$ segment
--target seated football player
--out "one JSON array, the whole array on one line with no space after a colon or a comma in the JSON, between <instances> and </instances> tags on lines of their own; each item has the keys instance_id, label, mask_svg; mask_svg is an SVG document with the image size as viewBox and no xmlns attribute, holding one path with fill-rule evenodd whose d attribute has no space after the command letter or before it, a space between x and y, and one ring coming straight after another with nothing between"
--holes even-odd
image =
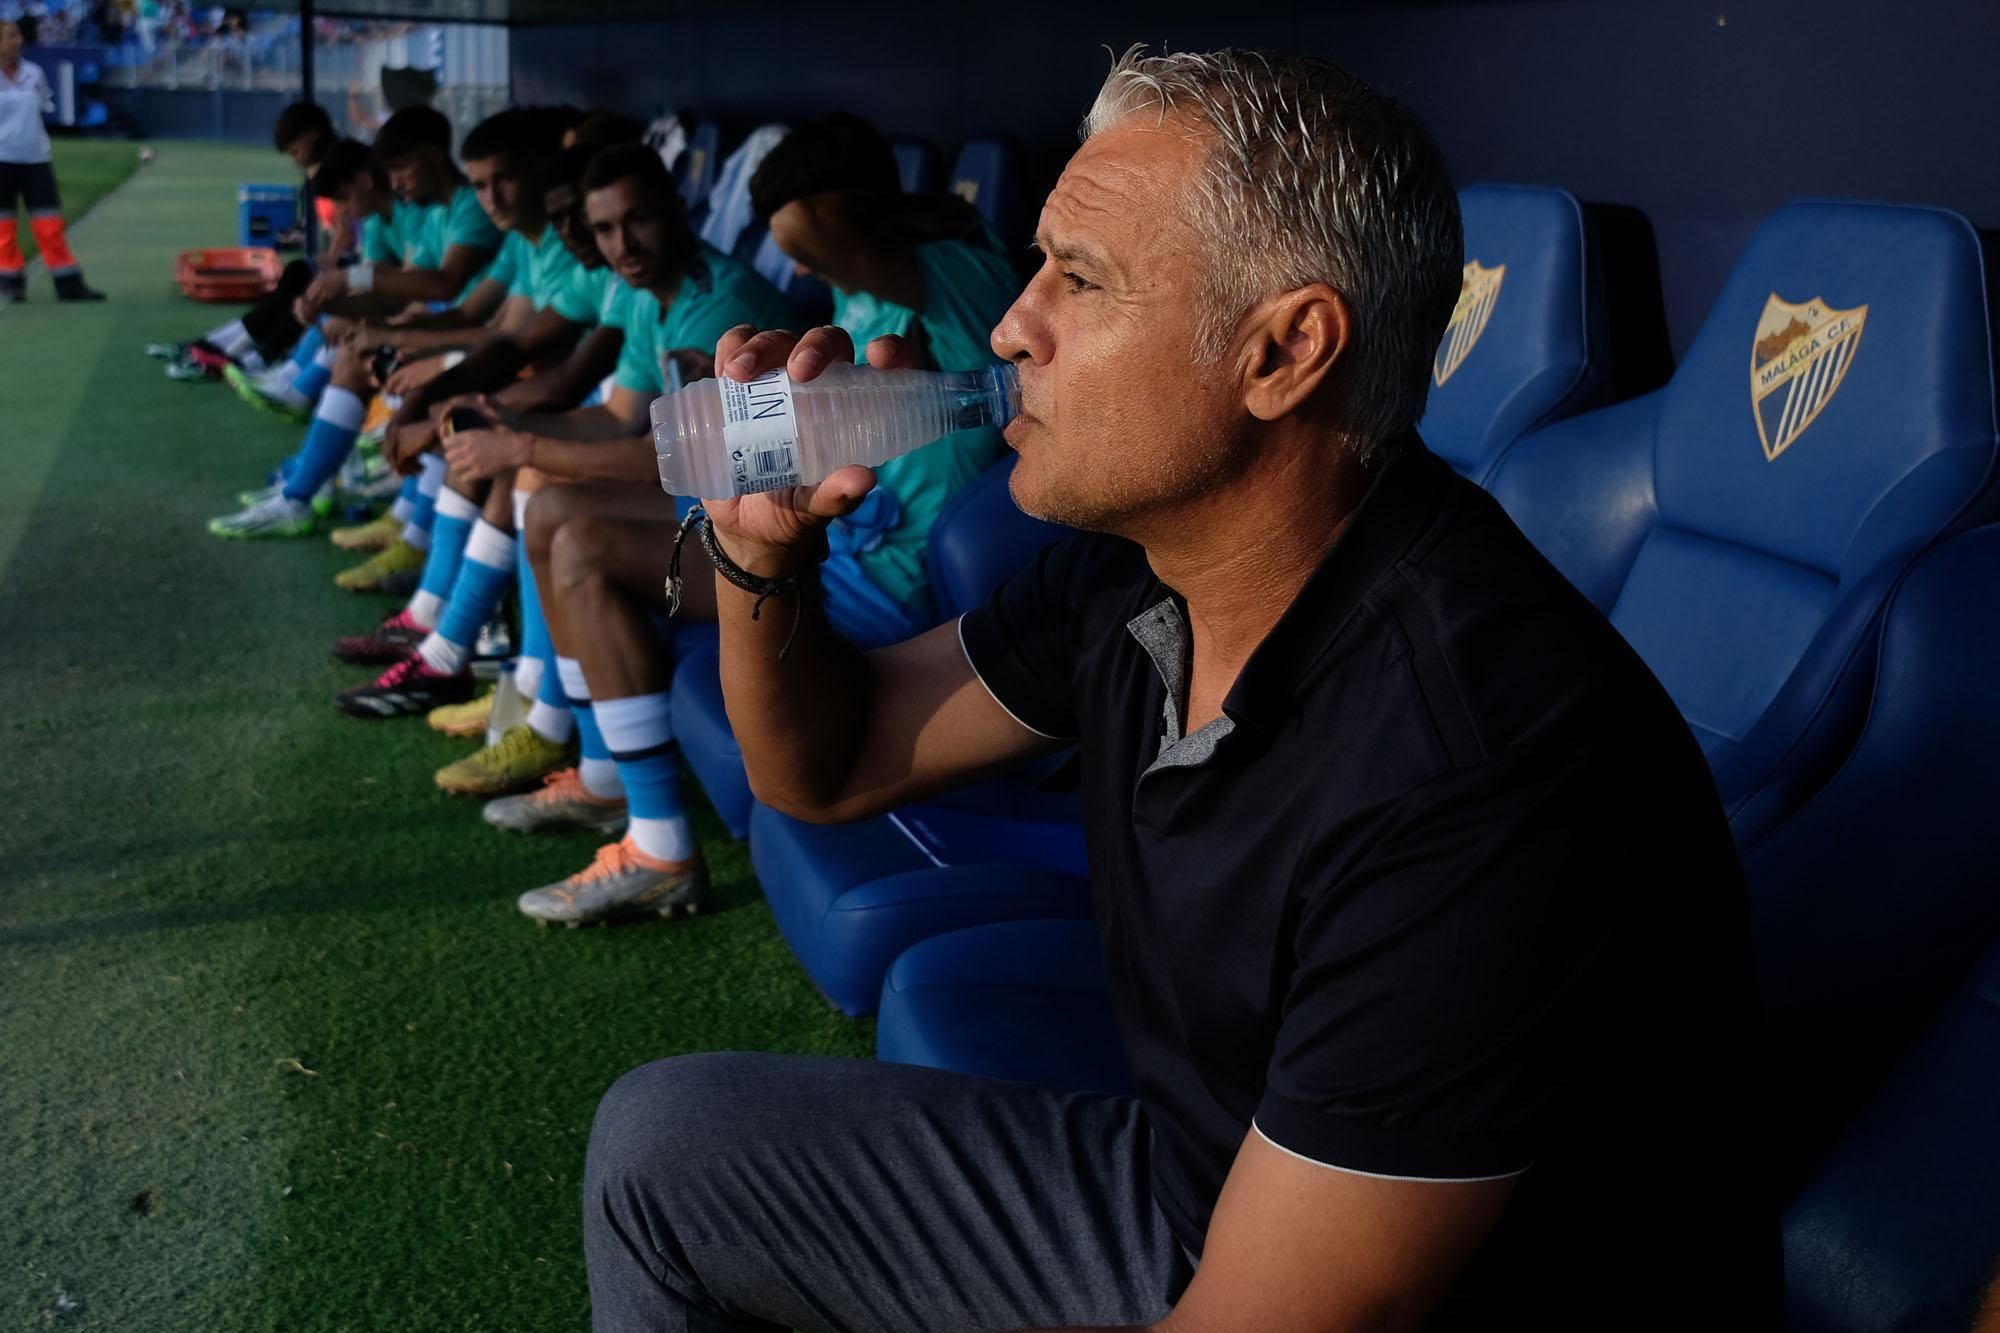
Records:
<instances>
[{"instance_id":1,"label":"seated football player","mask_svg":"<svg viewBox=\"0 0 2000 1333\"><path fill-rule=\"evenodd\" d=\"M667 690L673 664L653 631L674 546L672 525L686 507L622 482L657 475L650 446L619 458L536 436L530 429L474 436L452 450L470 468L477 450L532 460L543 471L601 483L567 486L543 494L528 517L529 547L564 685L586 739L598 731L615 761L612 769L571 773L537 793L494 803L487 817L503 827L541 827L568 821L608 830L623 806L630 830L577 876L524 893L518 907L536 920L581 924L642 915L699 901L701 862L680 805ZM753 198L787 253L836 289L835 319L861 348L880 334L907 334L932 369L971 370L993 362L986 333L1010 305L1018 284L1003 253L963 201L903 196L890 146L866 121L840 115L803 127L774 148L752 180ZM876 496L828 533L831 552L819 575L828 615L848 638L870 645L898 641L932 623L924 551L931 525L947 499L999 455L996 431L950 435L881 467ZM681 549L685 593L680 618L713 619L713 580L696 545ZM713 373L706 357L690 357L690 370Z\"/></svg>"}]
</instances>

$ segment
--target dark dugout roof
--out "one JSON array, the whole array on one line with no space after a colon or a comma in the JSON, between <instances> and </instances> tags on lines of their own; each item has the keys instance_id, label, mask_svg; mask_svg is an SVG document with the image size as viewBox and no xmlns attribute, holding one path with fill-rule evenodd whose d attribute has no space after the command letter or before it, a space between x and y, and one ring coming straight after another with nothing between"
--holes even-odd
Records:
<instances>
[{"instance_id":1,"label":"dark dugout roof","mask_svg":"<svg viewBox=\"0 0 2000 1333\"><path fill-rule=\"evenodd\" d=\"M618 21L674 18L694 11L695 6L687 0L591 0L587 4L574 0L330 0L310 6L315 17L376 19L427 22L502 24L512 26L561 23L590 24ZM306 7L295 1L257 0L256 9L269 12L299 13Z\"/></svg>"}]
</instances>

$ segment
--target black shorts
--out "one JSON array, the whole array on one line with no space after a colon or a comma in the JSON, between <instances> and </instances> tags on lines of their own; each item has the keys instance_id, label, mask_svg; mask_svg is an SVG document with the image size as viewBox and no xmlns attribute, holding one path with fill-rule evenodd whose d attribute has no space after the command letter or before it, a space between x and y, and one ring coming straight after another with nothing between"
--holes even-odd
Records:
<instances>
[{"instance_id":1,"label":"black shorts","mask_svg":"<svg viewBox=\"0 0 2000 1333\"><path fill-rule=\"evenodd\" d=\"M30 216L60 215L61 207L56 179L50 163L17 163L0 161L0 218L12 218L18 200L24 202Z\"/></svg>"}]
</instances>

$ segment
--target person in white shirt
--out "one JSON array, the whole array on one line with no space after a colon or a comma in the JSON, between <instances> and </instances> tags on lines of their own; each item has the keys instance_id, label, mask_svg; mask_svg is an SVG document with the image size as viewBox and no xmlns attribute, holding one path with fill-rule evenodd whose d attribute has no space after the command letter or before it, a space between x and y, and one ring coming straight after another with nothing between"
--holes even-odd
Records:
<instances>
[{"instance_id":1,"label":"person in white shirt","mask_svg":"<svg viewBox=\"0 0 2000 1333\"><path fill-rule=\"evenodd\" d=\"M17 239L16 198L27 205L30 228L54 282L59 301L97 301L105 297L87 286L67 242L48 136L42 117L54 111L53 91L42 68L22 58L24 49L34 38L35 19L27 16L0 22L0 301L19 302L26 298L25 259Z\"/></svg>"}]
</instances>

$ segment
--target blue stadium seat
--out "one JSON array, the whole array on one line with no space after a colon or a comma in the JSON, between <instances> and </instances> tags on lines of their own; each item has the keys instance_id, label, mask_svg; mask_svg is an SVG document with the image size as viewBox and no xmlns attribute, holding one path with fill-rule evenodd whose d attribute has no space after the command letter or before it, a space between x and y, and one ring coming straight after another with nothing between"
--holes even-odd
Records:
<instances>
[{"instance_id":1,"label":"blue stadium seat","mask_svg":"<svg viewBox=\"0 0 2000 1333\"><path fill-rule=\"evenodd\" d=\"M983 600L1009 572L1023 565L1062 530L1026 517L1013 505L1006 483L1012 464L1011 455L954 496L934 522L927 550L933 604L941 619L954 616ZM729 730L713 653L692 655L676 673L672 692L675 734L688 763L731 833L738 838L748 835L752 801L739 750Z\"/></svg>"},{"instance_id":2,"label":"blue stadium seat","mask_svg":"<svg viewBox=\"0 0 2000 1333\"><path fill-rule=\"evenodd\" d=\"M1108 1003L1096 927L1090 920L1022 920L942 934L918 944L896 961L883 984L877 1028L877 1058L998 1078L1128 1095L1135 1089Z\"/></svg>"},{"instance_id":3,"label":"blue stadium seat","mask_svg":"<svg viewBox=\"0 0 2000 1333\"><path fill-rule=\"evenodd\" d=\"M1862 723L1837 772L1789 817L1742 849L1749 879L1768 1050L1766 1075L1786 1176L1798 1179L2000 931L2000 894L1994 890L2000 843L1993 799L2000 786L2000 617L1993 614L2000 585L2000 527L1987 526L1951 539L1923 557L1891 598L1876 647L1851 665Z\"/></svg>"},{"instance_id":4,"label":"blue stadium seat","mask_svg":"<svg viewBox=\"0 0 2000 1333\"><path fill-rule=\"evenodd\" d=\"M944 189L944 162L938 148L927 139L896 139L890 143L897 162L902 191L909 193L930 194Z\"/></svg>"},{"instance_id":5,"label":"blue stadium seat","mask_svg":"<svg viewBox=\"0 0 2000 1333\"><path fill-rule=\"evenodd\" d=\"M1827 1164L1791 1203L1785 1216L1786 1328L1791 1333L1965 1333L1973 1328L1982 1293L2000 1273L2000 949L1995 949L1969 985L1851 1128Z\"/></svg>"},{"instance_id":6,"label":"blue stadium seat","mask_svg":"<svg viewBox=\"0 0 2000 1333\"><path fill-rule=\"evenodd\" d=\"M1885 594L1924 545L1991 512L1996 439L1992 344L1980 239L1963 217L1943 210L1852 202L1800 202L1781 209L1760 226L1671 381L1655 393L1556 424L1522 439L1507 454L1488 485L1540 549L1613 620L1661 679L1704 745L1740 844L1784 815L1831 769L1852 734L1851 699L1837 690L1843 664L1868 648Z\"/></svg>"},{"instance_id":7,"label":"blue stadium seat","mask_svg":"<svg viewBox=\"0 0 2000 1333\"><path fill-rule=\"evenodd\" d=\"M714 121L702 121L689 131L687 145L674 169L677 185L690 210L705 207L720 168L720 128Z\"/></svg>"},{"instance_id":8,"label":"blue stadium seat","mask_svg":"<svg viewBox=\"0 0 2000 1333\"><path fill-rule=\"evenodd\" d=\"M973 204L1009 248L1024 238L1018 234L1023 224L1025 166L1019 146L1006 137L983 137L968 140L963 146L950 175L950 190Z\"/></svg>"},{"instance_id":9,"label":"blue stadium seat","mask_svg":"<svg viewBox=\"0 0 2000 1333\"><path fill-rule=\"evenodd\" d=\"M1428 446L1462 474L1484 485L1514 442L1528 432L1598 404L1608 387L1608 328L1601 275L1591 229L1577 200L1564 190L1541 187L1484 184L1461 189L1466 261L1460 300L1434 358L1429 405L1420 427Z\"/></svg>"}]
</instances>

